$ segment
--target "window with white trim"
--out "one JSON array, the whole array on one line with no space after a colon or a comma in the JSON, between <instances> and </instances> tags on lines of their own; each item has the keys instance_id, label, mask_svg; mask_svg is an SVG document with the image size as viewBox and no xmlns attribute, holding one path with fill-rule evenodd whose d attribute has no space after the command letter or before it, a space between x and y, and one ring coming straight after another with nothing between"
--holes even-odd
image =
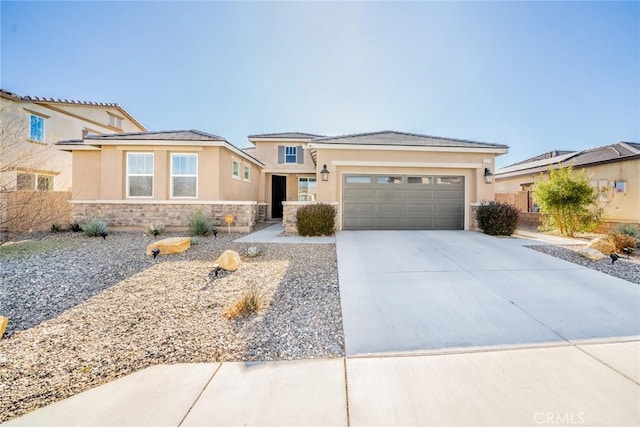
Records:
<instances>
[{"instance_id":1,"label":"window with white trim","mask_svg":"<svg viewBox=\"0 0 640 427\"><path fill-rule=\"evenodd\" d=\"M197 197L197 184L198 162L197 154L191 154L171 153L171 197L176 198L180 197L191 198Z\"/></svg>"},{"instance_id":2,"label":"window with white trim","mask_svg":"<svg viewBox=\"0 0 640 427\"><path fill-rule=\"evenodd\" d=\"M295 146L286 146L285 149L285 163L297 163L297 147Z\"/></svg>"},{"instance_id":3,"label":"window with white trim","mask_svg":"<svg viewBox=\"0 0 640 427\"><path fill-rule=\"evenodd\" d=\"M248 182L250 181L250 167L248 166L244 166L244 180Z\"/></svg>"},{"instance_id":4,"label":"window with white trim","mask_svg":"<svg viewBox=\"0 0 640 427\"><path fill-rule=\"evenodd\" d=\"M153 197L153 181L154 157L153 153L133 153L131 152L127 154L127 197Z\"/></svg>"},{"instance_id":5,"label":"window with white trim","mask_svg":"<svg viewBox=\"0 0 640 427\"><path fill-rule=\"evenodd\" d=\"M240 179L240 165L239 161L236 160L232 160L232 177L236 179Z\"/></svg>"},{"instance_id":6,"label":"window with white trim","mask_svg":"<svg viewBox=\"0 0 640 427\"><path fill-rule=\"evenodd\" d=\"M18 172L17 175L16 186L16 190L21 191L53 191L54 183L54 176L45 174L35 173Z\"/></svg>"},{"instance_id":7,"label":"window with white trim","mask_svg":"<svg viewBox=\"0 0 640 427\"><path fill-rule=\"evenodd\" d=\"M34 114L30 114L30 118L29 139L32 141L43 143L45 142L45 118Z\"/></svg>"},{"instance_id":8,"label":"window with white trim","mask_svg":"<svg viewBox=\"0 0 640 427\"><path fill-rule=\"evenodd\" d=\"M316 193L317 183L315 177L299 177L298 194L298 201L316 201Z\"/></svg>"}]
</instances>

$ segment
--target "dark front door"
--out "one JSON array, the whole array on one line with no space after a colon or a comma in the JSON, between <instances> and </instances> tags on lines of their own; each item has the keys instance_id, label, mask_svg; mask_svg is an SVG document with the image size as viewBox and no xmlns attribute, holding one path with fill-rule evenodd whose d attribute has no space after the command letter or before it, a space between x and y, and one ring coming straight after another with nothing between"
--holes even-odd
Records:
<instances>
[{"instance_id":1,"label":"dark front door","mask_svg":"<svg viewBox=\"0 0 640 427\"><path fill-rule=\"evenodd\" d=\"M286 176L281 176L273 175L272 178L272 218L283 218L283 209L282 202L286 200Z\"/></svg>"}]
</instances>

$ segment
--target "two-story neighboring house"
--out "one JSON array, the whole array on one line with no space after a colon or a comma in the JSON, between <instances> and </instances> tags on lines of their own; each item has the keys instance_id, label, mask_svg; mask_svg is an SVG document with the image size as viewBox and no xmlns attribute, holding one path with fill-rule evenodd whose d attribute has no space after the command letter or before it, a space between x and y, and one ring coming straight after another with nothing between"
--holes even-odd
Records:
<instances>
[{"instance_id":1,"label":"two-story neighboring house","mask_svg":"<svg viewBox=\"0 0 640 427\"><path fill-rule=\"evenodd\" d=\"M145 127L117 104L46 98L34 96L23 96L0 89L1 138L0 143L0 228L18 230L22 228L29 229L34 228L22 214L39 210L42 206L29 206L37 200L40 205L45 197L23 194L27 192L69 192L72 186L72 154L53 148L57 141L86 136L121 132L144 131ZM50 224L37 224L39 228L49 228Z\"/></svg>"}]
</instances>

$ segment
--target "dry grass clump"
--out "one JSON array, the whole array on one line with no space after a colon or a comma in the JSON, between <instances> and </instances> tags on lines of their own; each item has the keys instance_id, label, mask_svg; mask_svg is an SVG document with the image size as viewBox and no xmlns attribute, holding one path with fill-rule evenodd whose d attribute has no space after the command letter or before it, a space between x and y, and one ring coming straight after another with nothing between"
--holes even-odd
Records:
<instances>
[{"instance_id":1,"label":"dry grass clump","mask_svg":"<svg viewBox=\"0 0 640 427\"><path fill-rule=\"evenodd\" d=\"M246 317L252 313L256 313L262 309L266 304L264 295L256 288L252 287L242 294L239 299L225 309L224 316L228 319L234 319L241 316Z\"/></svg>"},{"instance_id":2,"label":"dry grass clump","mask_svg":"<svg viewBox=\"0 0 640 427\"><path fill-rule=\"evenodd\" d=\"M621 251L626 248L635 248L637 244L637 240L635 237L625 234L614 234L610 236L610 240L616 248L617 251Z\"/></svg>"}]
</instances>

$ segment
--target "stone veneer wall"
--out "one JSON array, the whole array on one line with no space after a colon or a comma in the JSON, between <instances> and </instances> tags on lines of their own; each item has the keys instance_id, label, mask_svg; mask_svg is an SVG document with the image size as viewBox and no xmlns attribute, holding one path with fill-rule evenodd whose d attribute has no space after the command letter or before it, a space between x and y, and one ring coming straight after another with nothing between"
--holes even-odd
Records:
<instances>
[{"instance_id":1,"label":"stone veneer wall","mask_svg":"<svg viewBox=\"0 0 640 427\"><path fill-rule=\"evenodd\" d=\"M268 203L258 203L258 221L260 222L264 222L267 218L268 207Z\"/></svg>"},{"instance_id":2,"label":"stone veneer wall","mask_svg":"<svg viewBox=\"0 0 640 427\"><path fill-rule=\"evenodd\" d=\"M339 212L339 206L337 202L320 202L298 201L292 201L290 202L283 202L283 225L286 232L293 233L297 233L296 216L297 210L303 206L311 205L316 204L328 204L333 206L336 210L336 222L335 220L336 227L338 226Z\"/></svg>"},{"instance_id":3,"label":"stone veneer wall","mask_svg":"<svg viewBox=\"0 0 640 427\"><path fill-rule=\"evenodd\" d=\"M169 203L145 202L126 202L94 201L89 202L71 201L72 206L71 217L73 221L82 222L93 219L98 219L106 221L110 227L147 227L150 223L163 224L167 227L187 227L187 219L193 212L200 210L209 217L213 224L217 226L227 228L224 217L229 214L234 215L234 221L231 225L231 230L239 232L251 232L258 219L258 203L249 201L245 202L208 202L187 203L173 202Z\"/></svg>"}]
</instances>

